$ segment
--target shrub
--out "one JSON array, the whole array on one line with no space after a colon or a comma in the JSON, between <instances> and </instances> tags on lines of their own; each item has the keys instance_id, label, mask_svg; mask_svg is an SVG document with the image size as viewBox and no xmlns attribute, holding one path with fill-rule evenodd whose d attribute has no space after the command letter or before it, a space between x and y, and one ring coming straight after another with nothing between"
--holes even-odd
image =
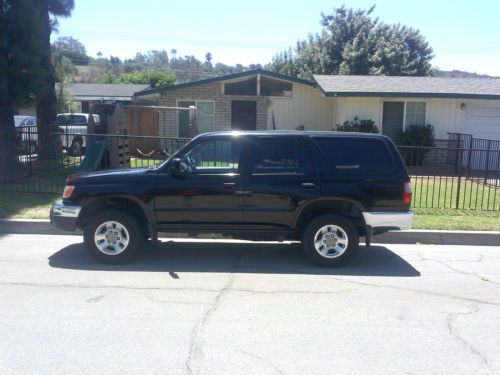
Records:
<instances>
[{"instance_id":1,"label":"shrub","mask_svg":"<svg viewBox=\"0 0 500 375\"><path fill-rule=\"evenodd\" d=\"M335 131L355 132L372 133L379 133L379 130L374 121L370 119L366 119L360 120L357 116L351 121L346 121L341 125L337 123Z\"/></svg>"},{"instance_id":2,"label":"shrub","mask_svg":"<svg viewBox=\"0 0 500 375\"><path fill-rule=\"evenodd\" d=\"M426 147L435 147L435 141L434 143L435 136L434 127L430 124L425 125L414 125L408 126L401 136L399 141L399 145L404 146L415 146L415 147L403 149L403 155L407 165L412 166L422 165L425 154L429 151Z\"/></svg>"},{"instance_id":3,"label":"shrub","mask_svg":"<svg viewBox=\"0 0 500 375\"><path fill-rule=\"evenodd\" d=\"M405 131L401 134L399 145L411 146L435 147L434 139L435 137L434 127L430 124L425 125L412 125L407 127Z\"/></svg>"}]
</instances>

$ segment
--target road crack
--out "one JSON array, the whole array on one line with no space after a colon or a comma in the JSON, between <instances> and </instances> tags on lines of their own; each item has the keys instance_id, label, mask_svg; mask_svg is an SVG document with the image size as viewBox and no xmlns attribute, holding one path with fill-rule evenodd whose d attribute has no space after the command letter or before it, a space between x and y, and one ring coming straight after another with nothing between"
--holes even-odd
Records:
<instances>
[{"instance_id":1,"label":"road crack","mask_svg":"<svg viewBox=\"0 0 500 375\"><path fill-rule=\"evenodd\" d=\"M480 311L477 305L473 304L468 311L464 312L460 312L448 313L446 321L447 321L447 327L450 335L452 336L460 342L475 356L484 364L489 373L493 373L490 368L487 358L478 350L471 345L460 333L458 329L454 325L455 321L460 317L471 315Z\"/></svg>"},{"instance_id":2,"label":"road crack","mask_svg":"<svg viewBox=\"0 0 500 375\"><path fill-rule=\"evenodd\" d=\"M281 370L274 364L270 361L257 355L244 351L239 351L242 353L250 357L257 359L266 364L270 366L279 374L285 375L285 372Z\"/></svg>"},{"instance_id":3,"label":"road crack","mask_svg":"<svg viewBox=\"0 0 500 375\"><path fill-rule=\"evenodd\" d=\"M230 271L230 275L226 283L222 289L220 289L209 308L205 311L192 330L190 337L190 343L188 356L185 365L187 373L190 374L194 374L193 364L202 356L203 335L205 327L217 310L226 294L231 290L235 280L235 271L242 256L241 253L234 263Z\"/></svg>"},{"instance_id":4,"label":"road crack","mask_svg":"<svg viewBox=\"0 0 500 375\"><path fill-rule=\"evenodd\" d=\"M475 277L485 282L491 283L496 285L500 285L500 283L487 278L475 272L471 272L456 268L445 262L464 262L477 263L483 261L483 257L484 256L480 255L479 259L467 261L467 260L456 261L454 260L446 260L432 259L426 258L419 254L422 260L435 262L447 268L452 271L462 275L471 276Z\"/></svg>"}]
</instances>

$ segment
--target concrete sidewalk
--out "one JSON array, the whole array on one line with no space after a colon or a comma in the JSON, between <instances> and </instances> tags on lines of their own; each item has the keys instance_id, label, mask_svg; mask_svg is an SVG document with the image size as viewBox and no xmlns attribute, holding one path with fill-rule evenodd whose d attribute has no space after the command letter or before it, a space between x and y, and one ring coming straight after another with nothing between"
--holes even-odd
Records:
<instances>
[{"instance_id":1,"label":"concrete sidewalk","mask_svg":"<svg viewBox=\"0 0 500 375\"><path fill-rule=\"evenodd\" d=\"M451 231L429 230L410 230L406 231L392 232L382 234L374 237L372 243L391 244L418 244L453 245L486 246L496 246L500 247L500 231L491 232L475 231ZM0 235L5 234L30 234L53 235L81 235L81 232L66 232L53 227L48 220L7 219L0 219ZM171 234L160 234L161 238L175 237Z\"/></svg>"}]
</instances>

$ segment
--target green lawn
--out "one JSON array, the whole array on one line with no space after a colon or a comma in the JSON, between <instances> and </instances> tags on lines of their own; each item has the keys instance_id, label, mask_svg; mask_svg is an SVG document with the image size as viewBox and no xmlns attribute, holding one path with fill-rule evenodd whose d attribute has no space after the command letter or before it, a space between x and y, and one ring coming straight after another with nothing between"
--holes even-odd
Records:
<instances>
[{"instance_id":1,"label":"green lawn","mask_svg":"<svg viewBox=\"0 0 500 375\"><path fill-rule=\"evenodd\" d=\"M0 192L0 218L7 218L42 219L48 219L51 205L57 199L61 197L61 195L33 193L20 193Z\"/></svg>"},{"instance_id":2,"label":"green lawn","mask_svg":"<svg viewBox=\"0 0 500 375\"><path fill-rule=\"evenodd\" d=\"M132 157L130 161L131 165L131 168L143 168L151 166L157 164L161 163L163 160L157 159L142 159L134 158Z\"/></svg>"},{"instance_id":3,"label":"green lawn","mask_svg":"<svg viewBox=\"0 0 500 375\"><path fill-rule=\"evenodd\" d=\"M413 229L425 229L448 230L466 230L489 231L500 231L500 211L459 210L451 209L423 209L415 208L415 219Z\"/></svg>"}]
</instances>

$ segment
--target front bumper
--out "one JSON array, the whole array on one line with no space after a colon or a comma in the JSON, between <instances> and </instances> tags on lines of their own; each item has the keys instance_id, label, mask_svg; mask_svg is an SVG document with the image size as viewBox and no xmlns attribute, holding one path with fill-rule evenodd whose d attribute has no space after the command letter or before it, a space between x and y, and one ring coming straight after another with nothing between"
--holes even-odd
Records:
<instances>
[{"instance_id":1,"label":"front bumper","mask_svg":"<svg viewBox=\"0 0 500 375\"><path fill-rule=\"evenodd\" d=\"M390 230L406 230L411 229L413 223L414 215L413 211L374 211L372 212L363 212L363 217L366 225L371 227L377 232L385 231Z\"/></svg>"},{"instance_id":2,"label":"front bumper","mask_svg":"<svg viewBox=\"0 0 500 375\"><path fill-rule=\"evenodd\" d=\"M78 218L82 207L77 205L67 205L63 204L62 200L57 200L53 205L50 212L50 221L52 225L60 229L67 231L75 231L76 229Z\"/></svg>"}]
</instances>

